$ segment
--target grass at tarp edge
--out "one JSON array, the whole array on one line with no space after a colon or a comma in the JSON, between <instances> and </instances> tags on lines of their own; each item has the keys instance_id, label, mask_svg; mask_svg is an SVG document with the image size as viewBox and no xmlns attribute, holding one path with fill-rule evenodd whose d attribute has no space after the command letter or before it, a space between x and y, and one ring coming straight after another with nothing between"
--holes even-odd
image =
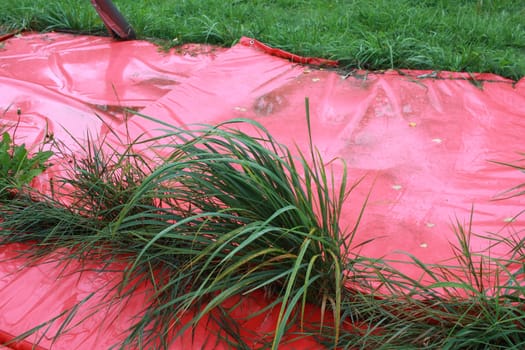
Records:
<instances>
[{"instance_id":1,"label":"grass at tarp edge","mask_svg":"<svg viewBox=\"0 0 525 350\"><path fill-rule=\"evenodd\" d=\"M116 181L123 186L123 175L130 174L130 191L115 192L109 205L101 206L72 201L73 209L46 197L22 195L0 207L4 241L41 240L31 248L39 254L64 247L72 249L72 254L63 259L84 259L121 254L127 264L124 282L118 289L128 296L138 284L148 282L155 286L155 299L120 347L141 343L167 347L176 315L197 310L194 321L215 310L229 297L260 289L282 302L275 337L266 346L276 348L289 326L287 319L303 324L302 313L305 301L317 303L327 315L333 315L337 328L327 324L316 327L306 325L306 332L317 334L329 348L336 344L344 348L434 348L467 349L508 347L525 340L525 311L515 303L523 303L525 288L515 268L524 254L522 240L517 236L506 239L494 235L490 244L505 244L511 253L508 259L495 259L486 254L472 254L468 242L474 234L467 223L456 222L458 267L427 266L415 258L411 260L432 283L428 285L404 275L384 261L341 253L335 236L315 236L325 230L337 230L338 196L343 200L348 195L347 191L327 188L328 192L301 192L301 186L314 183L321 187L330 179L322 161L310 144L310 156L314 159L312 168L303 156L292 156L287 149L273 142L265 129L257 139L227 127L242 122L238 120L221 125L191 130L174 129L167 139L172 154L149 173L136 173L137 156L129 157L92 143L85 146L86 156L74 159L72 164L84 175L98 175L69 179L77 187L105 187L97 181ZM486 266L498 266L501 279L512 282L484 289L475 277L486 272ZM315 229L317 217L307 209L316 197L327 201L322 210L331 210L335 217ZM179 213L160 209L154 199L163 201L164 205L184 194L192 205L201 205L196 213L182 206ZM248 184L266 192L273 200L262 200L258 197L244 196L242 204L230 205ZM191 192L177 192L177 186L162 186L172 180L181 181L173 174L184 175L185 186L190 185ZM194 237L175 232L178 227L197 231ZM261 206L275 201L274 209L260 212ZM25 224L17 228L12 226L22 218L16 215L26 215ZM208 195L220 200L198 203ZM81 191L72 193L82 199L88 198ZM189 322L179 330L193 327L193 322ZM305 203L293 206L294 198ZM281 193L277 198L268 191ZM219 236L215 231L227 228ZM125 147L125 152L132 152L132 147ZM179 276L172 277L174 267Z\"/></svg>"},{"instance_id":2,"label":"grass at tarp edge","mask_svg":"<svg viewBox=\"0 0 525 350\"><path fill-rule=\"evenodd\" d=\"M371 70L396 69L426 69L444 71L489 72L516 80L525 75L525 28L522 21L525 11L520 0L500 2L492 1L432 1L388 0L372 1L366 0L325 2L321 0L302 2L284 0L274 1L210 1L198 0L179 2L164 0L141 2L130 0L116 0L115 4L132 25L140 38L163 40L163 47L185 43L205 43L230 46L243 36L253 37L268 44L300 55L320 57L340 60L343 67ZM30 29L39 31L60 30L100 33L106 30L87 0L57 1L50 4L43 0L20 0L0 4L1 17L0 26L7 30Z\"/></svg>"}]
</instances>

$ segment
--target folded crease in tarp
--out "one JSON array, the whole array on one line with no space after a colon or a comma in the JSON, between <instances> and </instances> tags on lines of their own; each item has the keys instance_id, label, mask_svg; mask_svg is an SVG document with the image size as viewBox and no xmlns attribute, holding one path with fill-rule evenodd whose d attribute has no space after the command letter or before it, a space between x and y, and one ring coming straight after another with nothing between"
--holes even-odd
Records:
<instances>
[{"instance_id":1,"label":"folded crease in tarp","mask_svg":"<svg viewBox=\"0 0 525 350\"><path fill-rule=\"evenodd\" d=\"M341 73L333 69L317 69L303 64L335 67L335 61L299 57L267 46L253 39L243 38L232 49L217 48L206 45L188 45L163 53L152 44L140 41L116 42L106 38L49 33L24 35L6 38L0 51L0 106L2 123L18 123L16 139L34 150L50 135L75 149L74 139L81 142L87 136L103 139L160 135L162 126L150 120L124 113L124 109L132 109L175 126L189 126L200 123L215 124L235 118L248 118L261 123L279 142L305 151L308 147L308 128L305 115L305 97L310 101L312 141L326 161L338 158L346 162L350 182L363 178L343 209L341 227L353 227L366 197L368 202L353 243L372 242L360 247L359 254L407 261L407 253L426 263L439 263L454 257L450 245L456 241L453 225L457 222L471 224L473 232L481 234L520 235L525 227L521 212L525 205L523 196L496 201L504 192L523 182L523 173L499 163L514 163L522 160L525 144L525 80L514 82L495 75L406 70L378 72L356 71ZM35 325L53 305L64 306L66 295L52 289L64 282L71 297L80 298L84 292L78 290L77 279L55 281L44 278L54 274L51 270L20 270L14 273L9 265L2 263L0 267L0 309L0 329L11 334L20 334ZM98 327L91 323L63 342L57 341L52 348L103 348L110 339L92 329ZM489 248L490 242L472 235L472 250L481 251ZM411 264L400 264L399 268L408 275L420 273ZM108 336L118 340L119 330L107 325ZM492 257L507 253L503 248L491 247ZM342 173L341 165L332 162L336 180ZM49 172L34 183L44 188ZM9 247L2 247L2 254L9 255ZM48 346L50 341L46 337L41 346Z\"/></svg>"}]
</instances>

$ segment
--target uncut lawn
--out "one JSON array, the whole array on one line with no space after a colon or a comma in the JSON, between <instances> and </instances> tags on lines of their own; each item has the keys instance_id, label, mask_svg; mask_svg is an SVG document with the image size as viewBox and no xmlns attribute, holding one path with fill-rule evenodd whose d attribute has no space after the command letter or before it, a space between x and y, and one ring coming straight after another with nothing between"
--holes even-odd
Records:
<instances>
[{"instance_id":1,"label":"uncut lawn","mask_svg":"<svg viewBox=\"0 0 525 350\"><path fill-rule=\"evenodd\" d=\"M495 73L516 80L525 75L525 5L522 0L496 1L487 0L439 1L384 0L327 1L323 0L301 1L282 0L270 1L222 0L195 0L183 1L155 0L151 1L115 0L115 4L133 26L139 38L157 41L165 47L185 43L207 43L230 46L243 36L254 37L268 44L300 55L321 57L340 60L341 67L348 69L357 68L373 70L388 69L423 69ZM23 29L41 31L62 30L106 35L103 24L87 0L56 1L36 0L0 0L0 29L4 32Z\"/></svg>"}]
</instances>

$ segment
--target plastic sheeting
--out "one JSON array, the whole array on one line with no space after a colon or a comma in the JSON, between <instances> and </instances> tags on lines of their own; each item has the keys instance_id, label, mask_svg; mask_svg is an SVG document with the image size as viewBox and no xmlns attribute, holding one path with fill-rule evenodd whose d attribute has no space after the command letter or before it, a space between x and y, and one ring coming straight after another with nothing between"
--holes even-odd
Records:
<instances>
[{"instance_id":1,"label":"plastic sheeting","mask_svg":"<svg viewBox=\"0 0 525 350\"><path fill-rule=\"evenodd\" d=\"M453 227L455 220L467 224L472 212L472 230L478 233L521 234L525 224L519 214L524 207L524 196L495 201L501 193L523 182L523 173L495 162L514 162L523 158L518 152L525 152L525 81L515 82L493 75L422 71L353 72L346 74L299 65L294 62L334 65L331 61L299 58L246 38L230 49L188 44L167 53L144 41L114 42L107 38L53 34L29 34L4 41L0 50L0 106L3 122L19 123L16 139L34 147L51 135L69 144L72 136L80 140L88 133L102 137L108 133L107 124L116 133L136 135L143 133L154 135L160 126L135 116L124 122L121 108L131 108L174 125L213 124L235 118L250 118L262 123L279 142L306 150L309 144L304 104L305 96L310 100L313 142L325 160L341 157L348 165L350 182L364 179L350 197L343 213L342 227L352 227L365 200L369 196L364 216L359 226L354 244L373 239L371 243L359 248L362 255L406 260L406 252L428 263L442 262L454 256L449 244L455 242ZM19 334L59 313L89 294L90 285L110 281L117 277L84 272L69 279L57 278L56 268L47 264L20 270L23 262L6 260L12 247L2 247L0 270L0 329L11 334ZM141 295L108 311L107 315L79 327L53 344L52 349L84 349L105 348L121 336L140 302ZM474 250L488 249L488 241L473 237ZM49 337L44 336L40 344L45 348L51 345ZM301 348L319 346L302 339ZM173 349L187 349L189 344L178 343ZM406 265L401 267L408 274L417 273ZM265 329L254 326L254 331L264 334ZM503 254L495 248L491 254ZM96 303L96 297L85 302Z\"/></svg>"}]
</instances>

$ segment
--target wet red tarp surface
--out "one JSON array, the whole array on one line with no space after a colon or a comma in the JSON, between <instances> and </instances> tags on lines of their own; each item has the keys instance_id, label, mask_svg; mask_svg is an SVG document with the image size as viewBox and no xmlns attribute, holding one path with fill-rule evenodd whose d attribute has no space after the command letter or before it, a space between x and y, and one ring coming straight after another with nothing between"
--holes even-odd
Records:
<instances>
[{"instance_id":1,"label":"wet red tarp surface","mask_svg":"<svg viewBox=\"0 0 525 350\"><path fill-rule=\"evenodd\" d=\"M477 233L522 234L525 222L518 215L525 205L524 196L497 201L498 195L524 181L524 173L494 162L515 162L524 157L517 152L525 152L525 80L515 82L493 75L419 71L355 72L348 74L302 66L271 54L258 42L244 38L230 49L198 45L183 46L167 53L144 41L116 42L108 38L52 34L29 34L4 40L0 52L0 107L2 123L19 123L16 140L37 147L49 134L73 146L70 138L85 139L87 133L103 138L108 132L107 124L117 133L156 135L159 125L139 117L131 117L125 124L121 107L129 107L173 125L214 124L234 118L250 118L262 123L280 143L307 150L308 138L304 100L309 97L314 143L325 161L338 157L347 163L351 182L363 178L344 209L342 226L352 227L366 196L371 194L354 243L375 239L360 249L360 253L367 256L406 260L407 252L427 263L443 262L454 256L449 244L455 242L453 221L468 222L472 211L472 230ZM0 339L20 334L68 309L88 296L95 286L110 285L120 276L86 271L57 279L60 268L51 263L22 269L24 261L12 260L16 246L0 247ZM103 349L118 342L145 300L145 294L138 293L131 298L89 318L52 344L53 326L39 343L43 348L64 349ZM207 337L187 337L173 345L173 349L200 348ZM270 329L276 315L269 315L263 320L245 326L262 335ZM313 340L303 339L288 348L319 348ZM246 298L246 312L256 309L261 298ZM474 250L489 248L487 240L473 239ZM84 314L97 305L97 295L84 303ZM407 274L416 273L407 265L401 267ZM71 273L80 267L69 264ZM45 185L45 175L36 185ZM492 254L503 254L495 249ZM39 340L35 335L29 341Z\"/></svg>"}]
</instances>

